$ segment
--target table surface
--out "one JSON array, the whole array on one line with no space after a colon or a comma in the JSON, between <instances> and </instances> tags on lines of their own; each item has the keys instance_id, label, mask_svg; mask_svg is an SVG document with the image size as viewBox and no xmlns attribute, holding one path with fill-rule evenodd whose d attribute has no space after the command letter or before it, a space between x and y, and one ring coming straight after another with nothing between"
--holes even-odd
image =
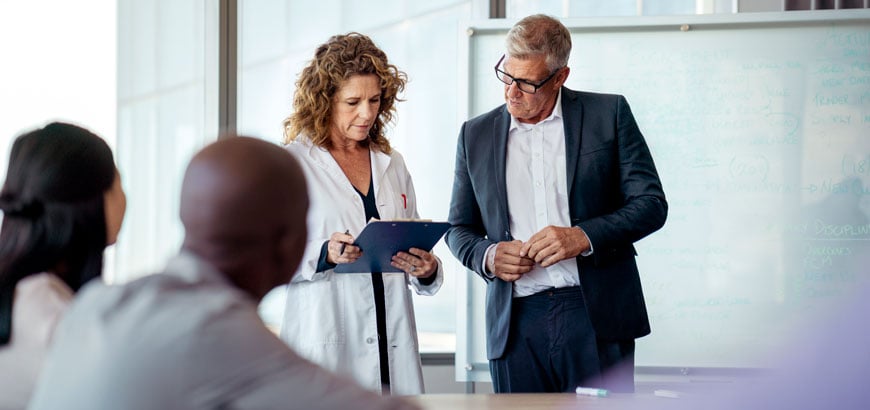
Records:
<instances>
[{"instance_id":1,"label":"table surface","mask_svg":"<svg viewBox=\"0 0 870 410\"><path fill-rule=\"evenodd\" d=\"M632 409L642 409L650 407L667 407L677 404L682 400L678 399L655 396L651 391L647 393L621 394L611 394L607 397L596 397L582 396L571 393L498 394L426 394L418 396L408 396L412 401L420 405L425 409L448 409L452 410L475 409L497 409L501 410L520 409L558 409L577 408L597 410Z\"/></svg>"}]
</instances>

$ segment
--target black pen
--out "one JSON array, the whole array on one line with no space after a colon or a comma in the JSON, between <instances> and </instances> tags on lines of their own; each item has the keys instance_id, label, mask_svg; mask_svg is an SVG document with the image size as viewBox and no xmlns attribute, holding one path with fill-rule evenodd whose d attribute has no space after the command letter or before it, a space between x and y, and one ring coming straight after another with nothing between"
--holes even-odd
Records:
<instances>
[{"instance_id":1,"label":"black pen","mask_svg":"<svg viewBox=\"0 0 870 410\"><path fill-rule=\"evenodd\" d=\"M345 249L346 245L347 244L343 242L340 247L339 255L342 255ZM349 229L347 229L344 233L347 235L349 235Z\"/></svg>"}]
</instances>

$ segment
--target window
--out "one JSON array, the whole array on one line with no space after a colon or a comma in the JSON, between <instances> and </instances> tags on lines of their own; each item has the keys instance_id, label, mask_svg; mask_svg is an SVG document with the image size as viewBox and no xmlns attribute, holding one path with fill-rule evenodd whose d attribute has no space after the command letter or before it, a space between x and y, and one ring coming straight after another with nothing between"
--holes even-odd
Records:
<instances>
[{"instance_id":1,"label":"window","mask_svg":"<svg viewBox=\"0 0 870 410\"><path fill-rule=\"evenodd\" d=\"M32 1L0 2L0 54L4 57L0 69L0 111L3 119L0 123L0 177L5 180L9 150L16 136L54 121L72 122L87 128L106 140L111 147L116 147L116 9L114 0L97 0L81 3L62 0L34 0ZM112 276L112 251L107 253L106 276Z\"/></svg>"},{"instance_id":2,"label":"window","mask_svg":"<svg viewBox=\"0 0 870 410\"><path fill-rule=\"evenodd\" d=\"M530 14L543 13L559 17L586 17L654 15L667 15L717 13L731 13L736 0L612 0L608 1L590 0L506 0L506 17L518 19Z\"/></svg>"},{"instance_id":3,"label":"window","mask_svg":"<svg viewBox=\"0 0 870 410\"><path fill-rule=\"evenodd\" d=\"M189 158L200 148L217 137L217 64L218 38L216 1L118 0L118 144L117 155L127 194L127 213L117 246L118 280L127 280L159 270L169 257L178 252L183 232L178 216L181 179Z\"/></svg>"},{"instance_id":4,"label":"window","mask_svg":"<svg viewBox=\"0 0 870 410\"><path fill-rule=\"evenodd\" d=\"M0 160L0 174L5 175L9 148L15 136L54 120L74 122L88 128L107 140L110 146L115 146L115 76L116 54L115 9L113 0L93 1L83 5L75 5L63 0L39 0L24 2L0 2L0 53L3 57L3 63L0 67L0 107L4 119L0 122L0 140L4 152Z\"/></svg>"}]
</instances>

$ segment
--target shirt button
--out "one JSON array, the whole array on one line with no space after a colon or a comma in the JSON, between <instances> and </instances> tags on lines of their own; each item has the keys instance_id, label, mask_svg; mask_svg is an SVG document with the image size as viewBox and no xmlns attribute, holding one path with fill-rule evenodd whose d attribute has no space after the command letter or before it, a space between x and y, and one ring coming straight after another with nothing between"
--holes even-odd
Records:
<instances>
[{"instance_id":1,"label":"shirt button","mask_svg":"<svg viewBox=\"0 0 870 410\"><path fill-rule=\"evenodd\" d=\"M366 343L371 344L375 341L374 340L372 337L370 337L366 339Z\"/></svg>"}]
</instances>

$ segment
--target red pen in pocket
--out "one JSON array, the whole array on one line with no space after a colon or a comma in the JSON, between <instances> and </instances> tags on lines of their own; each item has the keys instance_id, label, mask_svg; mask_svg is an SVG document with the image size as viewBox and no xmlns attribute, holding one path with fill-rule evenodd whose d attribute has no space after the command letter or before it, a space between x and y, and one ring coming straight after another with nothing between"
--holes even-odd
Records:
<instances>
[{"instance_id":1,"label":"red pen in pocket","mask_svg":"<svg viewBox=\"0 0 870 410\"><path fill-rule=\"evenodd\" d=\"M405 209L407 209L407 198L405 194L401 194L403 201L404 210Z\"/></svg>"}]
</instances>

